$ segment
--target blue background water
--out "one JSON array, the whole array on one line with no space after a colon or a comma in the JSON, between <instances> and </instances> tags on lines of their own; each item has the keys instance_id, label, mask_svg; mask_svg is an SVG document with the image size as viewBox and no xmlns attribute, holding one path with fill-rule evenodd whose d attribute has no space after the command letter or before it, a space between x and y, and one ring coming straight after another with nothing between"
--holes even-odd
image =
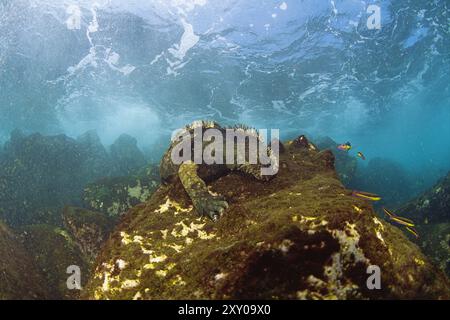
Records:
<instances>
[{"instance_id":1,"label":"blue background water","mask_svg":"<svg viewBox=\"0 0 450 320\"><path fill-rule=\"evenodd\" d=\"M90 129L97 129L104 143L109 144L123 131L137 137L141 146L157 154L167 145L167 138L173 130L195 119L206 118L225 123L241 122L261 128L280 128L283 138L305 132L313 136L329 136L339 142L349 141L369 159L377 157L393 159L428 186L450 169L450 2L445 0L343 1L292 0L280 1L256 0L234 0L100 1L22 0L0 0L0 137L4 143L13 129L50 134L63 133L74 137ZM369 30L367 8L371 3L381 7L381 30ZM66 21L79 11L80 27Z\"/></svg>"}]
</instances>

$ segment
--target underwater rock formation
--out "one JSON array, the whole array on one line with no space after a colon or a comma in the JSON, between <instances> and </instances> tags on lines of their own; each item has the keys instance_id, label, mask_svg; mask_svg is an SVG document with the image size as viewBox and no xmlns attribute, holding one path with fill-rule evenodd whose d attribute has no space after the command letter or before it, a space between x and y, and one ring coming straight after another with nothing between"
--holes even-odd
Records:
<instances>
[{"instance_id":1,"label":"underwater rock formation","mask_svg":"<svg viewBox=\"0 0 450 320\"><path fill-rule=\"evenodd\" d=\"M88 181L92 181L101 177L106 177L111 175L114 169L113 163L111 158L106 149L101 142L99 137L96 131L92 130L85 133L77 138L77 141L80 146L80 151L84 159L82 169L83 167L83 171L79 173L81 176L86 177Z\"/></svg>"},{"instance_id":2,"label":"underwater rock formation","mask_svg":"<svg viewBox=\"0 0 450 320\"><path fill-rule=\"evenodd\" d=\"M22 227L20 232L21 240L28 252L28 256L33 258L34 263L45 277L45 285L49 293L49 299L74 299L78 297L80 291L67 289L67 279L69 275L66 268L73 265L79 266L81 270L86 271L83 275L87 277L89 268L87 262L77 246L66 230L53 226L40 224L42 225L33 225ZM87 280L82 277L82 281Z\"/></svg>"},{"instance_id":3,"label":"underwater rock formation","mask_svg":"<svg viewBox=\"0 0 450 320\"><path fill-rule=\"evenodd\" d=\"M148 202L132 208L112 234L97 258L95 270L83 294L83 298L96 299L337 299L450 298L450 286L448 280L399 229L377 217L370 203L353 197L341 184L334 169L334 157L330 151L319 152L291 142L286 144L280 160L280 172L271 182L262 182L233 172L209 184L210 191L225 195L230 206L217 223L197 215L180 181L161 186ZM381 290L369 290L366 283L368 276L367 267L375 264L381 268Z\"/></svg>"},{"instance_id":4,"label":"underwater rock formation","mask_svg":"<svg viewBox=\"0 0 450 320\"><path fill-rule=\"evenodd\" d=\"M45 299L51 297L46 286L46 281L45 277L36 266L31 256L22 245L19 238L4 224L0 221L0 300L21 299Z\"/></svg>"},{"instance_id":5,"label":"underwater rock formation","mask_svg":"<svg viewBox=\"0 0 450 320\"><path fill-rule=\"evenodd\" d=\"M413 200L404 205L398 210L399 214L414 220L417 224L440 223L448 223L450 220L450 172L446 177L442 179L432 188Z\"/></svg>"},{"instance_id":6,"label":"underwater rock formation","mask_svg":"<svg viewBox=\"0 0 450 320\"><path fill-rule=\"evenodd\" d=\"M397 210L398 214L413 220L417 225L417 229L419 233L419 238L415 240L425 253L430 257L450 276L450 182L450 172L447 176L438 181L436 185L416 198L402 206Z\"/></svg>"},{"instance_id":7,"label":"underwater rock formation","mask_svg":"<svg viewBox=\"0 0 450 320\"><path fill-rule=\"evenodd\" d=\"M44 136L37 134L26 136L16 130L11 136L11 140L5 144L4 151L0 160L0 217L12 226L40 223L59 224L57 214L63 205L75 201L86 182L85 178L80 175L83 159L81 155L80 148L76 141L63 135L53 136Z\"/></svg>"},{"instance_id":8,"label":"underwater rock formation","mask_svg":"<svg viewBox=\"0 0 450 320\"><path fill-rule=\"evenodd\" d=\"M114 224L112 220L104 214L87 210L86 209L71 207L65 207L63 214L63 218L64 226L73 240L73 243L78 247L82 254L86 262L91 263L94 261L101 246L106 240Z\"/></svg>"},{"instance_id":9,"label":"underwater rock formation","mask_svg":"<svg viewBox=\"0 0 450 320\"><path fill-rule=\"evenodd\" d=\"M34 134L27 136L17 130L12 132L10 141L6 143L0 155L0 218L13 227L18 226L37 224L45 224L61 226L62 222L60 214L65 205L73 205L80 206L82 202L82 193L87 184L101 178L115 176L144 168L146 163L141 152L137 148L135 139L128 136L122 136L112 147L112 154L108 153L101 143L97 134L93 131L88 132L75 140L64 135L50 136L44 136L40 134Z\"/></svg>"},{"instance_id":10,"label":"underwater rock formation","mask_svg":"<svg viewBox=\"0 0 450 320\"><path fill-rule=\"evenodd\" d=\"M414 239L418 244L421 248L424 253L429 257L446 273L449 278L450 276L450 223L438 223L423 225L419 225L417 229L420 235L418 239Z\"/></svg>"},{"instance_id":11,"label":"underwater rock formation","mask_svg":"<svg viewBox=\"0 0 450 320\"><path fill-rule=\"evenodd\" d=\"M115 167L115 176L126 176L135 174L139 170L145 166L146 164L145 156L137 146L137 140L133 137L126 134L122 134L110 147L111 158L114 163Z\"/></svg>"},{"instance_id":12,"label":"underwater rock formation","mask_svg":"<svg viewBox=\"0 0 450 320\"><path fill-rule=\"evenodd\" d=\"M67 269L71 266L76 266L80 268L81 274L81 285L83 286L89 277L92 266L100 247L106 240L113 226L113 221L107 217L102 213L98 213L79 208L69 207L65 207L63 215L64 228L44 224L24 226L20 228L19 238L27 252L27 256L32 258L34 265L39 269L39 273L44 277L47 291L47 298L52 299L75 299L79 298L80 290L69 290L67 287L67 280L69 276Z\"/></svg>"},{"instance_id":13,"label":"underwater rock formation","mask_svg":"<svg viewBox=\"0 0 450 320\"><path fill-rule=\"evenodd\" d=\"M110 178L105 178L89 185L84 189L83 198L84 206L96 211L102 212L112 217L117 217L124 213L137 204L147 201L159 185L159 178L141 175L143 176L134 176Z\"/></svg>"},{"instance_id":14,"label":"underwater rock formation","mask_svg":"<svg viewBox=\"0 0 450 320\"><path fill-rule=\"evenodd\" d=\"M328 149L332 151L335 157L335 167L341 181L345 186L349 186L352 182L355 177L357 169L357 158L349 155L348 152L340 150L337 148L339 144L329 137L321 137L317 142L317 147L321 150Z\"/></svg>"}]
</instances>

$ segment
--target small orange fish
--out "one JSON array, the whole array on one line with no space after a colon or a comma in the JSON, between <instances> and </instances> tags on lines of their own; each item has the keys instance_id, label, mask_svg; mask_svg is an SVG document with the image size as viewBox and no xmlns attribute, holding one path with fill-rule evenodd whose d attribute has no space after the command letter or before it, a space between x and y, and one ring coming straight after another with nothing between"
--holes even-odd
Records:
<instances>
[{"instance_id":1,"label":"small orange fish","mask_svg":"<svg viewBox=\"0 0 450 320\"><path fill-rule=\"evenodd\" d=\"M347 143L339 145L337 148L342 151L348 151L352 149L351 143L349 142L347 142Z\"/></svg>"}]
</instances>

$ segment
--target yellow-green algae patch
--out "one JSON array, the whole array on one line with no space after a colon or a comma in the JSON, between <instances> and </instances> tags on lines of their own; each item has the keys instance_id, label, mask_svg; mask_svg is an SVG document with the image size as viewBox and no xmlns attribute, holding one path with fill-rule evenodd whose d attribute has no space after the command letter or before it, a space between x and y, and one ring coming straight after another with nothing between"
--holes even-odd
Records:
<instances>
[{"instance_id":1,"label":"yellow-green algae patch","mask_svg":"<svg viewBox=\"0 0 450 320\"><path fill-rule=\"evenodd\" d=\"M343 187L334 171L331 153L301 148L291 142L281 156L279 175L270 182L264 183L242 175L230 174L210 184L211 191L225 195L230 206L218 223L196 216L191 203L179 181L159 188L149 201L130 210L107 243L98 259L96 270L85 292L85 298L96 299L311 299L449 298L449 281L399 229L377 218L370 204L352 197L350 192ZM382 290L367 290L367 267L372 264L381 266L383 286ZM117 267L117 258L128 262L123 269Z\"/></svg>"}]
</instances>

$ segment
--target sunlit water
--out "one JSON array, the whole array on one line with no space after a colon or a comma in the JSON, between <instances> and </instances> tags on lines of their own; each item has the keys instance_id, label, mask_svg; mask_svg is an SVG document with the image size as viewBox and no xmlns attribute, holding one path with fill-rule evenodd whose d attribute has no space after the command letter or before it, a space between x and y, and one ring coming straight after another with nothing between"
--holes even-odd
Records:
<instances>
[{"instance_id":1,"label":"sunlit water","mask_svg":"<svg viewBox=\"0 0 450 320\"><path fill-rule=\"evenodd\" d=\"M369 158L380 157L397 160L417 177L431 183L450 169L450 3L445 0L424 1L420 0L379 1L382 29L369 29L367 22L371 14L367 10L372 1L262 0L169 0L165 1L129 0L70 1L52 0L0 0L0 136L5 142L14 128L46 134L64 133L73 137L95 128L106 145L125 132L136 137L142 147L161 152L173 130L195 119L214 119L226 124L243 123L260 128L279 128L283 137L290 137L305 132L315 137L328 135L338 142L350 141Z\"/></svg>"}]
</instances>

